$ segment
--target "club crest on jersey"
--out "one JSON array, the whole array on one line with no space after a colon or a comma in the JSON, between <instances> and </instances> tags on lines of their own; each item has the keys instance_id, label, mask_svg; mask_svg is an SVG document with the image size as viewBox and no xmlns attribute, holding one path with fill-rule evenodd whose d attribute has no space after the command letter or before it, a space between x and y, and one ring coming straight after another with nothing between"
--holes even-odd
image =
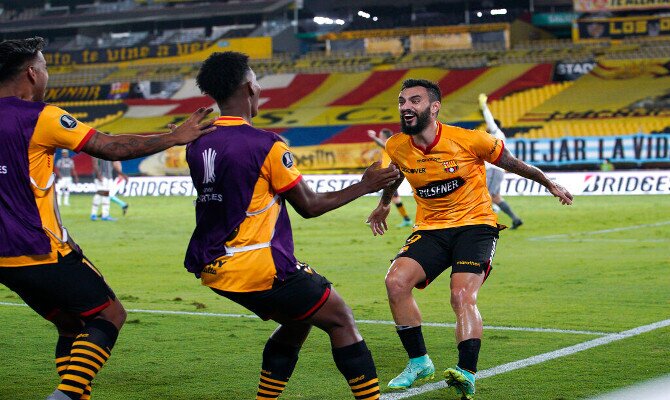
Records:
<instances>
[{"instance_id":1,"label":"club crest on jersey","mask_svg":"<svg viewBox=\"0 0 670 400\"><path fill-rule=\"evenodd\" d=\"M294 165L294 161L293 156L291 152L287 151L282 156L282 161L283 165L287 168L290 168Z\"/></svg>"},{"instance_id":2,"label":"club crest on jersey","mask_svg":"<svg viewBox=\"0 0 670 400\"><path fill-rule=\"evenodd\" d=\"M72 117L72 116L65 114L60 117L60 123L63 128L70 130L76 128L77 124L77 120Z\"/></svg>"},{"instance_id":3,"label":"club crest on jersey","mask_svg":"<svg viewBox=\"0 0 670 400\"><path fill-rule=\"evenodd\" d=\"M445 171L451 173L455 173L458 169L457 161L453 160L446 160L448 161L443 161L442 164L443 166Z\"/></svg>"}]
</instances>

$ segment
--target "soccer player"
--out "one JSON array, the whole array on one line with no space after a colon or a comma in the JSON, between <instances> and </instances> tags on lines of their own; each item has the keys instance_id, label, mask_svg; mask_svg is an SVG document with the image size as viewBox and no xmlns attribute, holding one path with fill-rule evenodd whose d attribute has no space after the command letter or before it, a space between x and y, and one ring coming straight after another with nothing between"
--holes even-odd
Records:
<instances>
[{"instance_id":1,"label":"soccer player","mask_svg":"<svg viewBox=\"0 0 670 400\"><path fill-rule=\"evenodd\" d=\"M187 147L186 157L197 192L196 207L196 225L185 256L185 267L215 292L245 307L265 320L271 319L280 324L265 344L257 396L258 400L276 399L281 395L295 367L300 350L312 326L322 329L329 335L334 360L356 399L378 399L380 395L376 370L371 353L356 327L352 312L327 279L295 258L291 227L286 206L287 201L305 218L315 217L341 206L363 195L382 189L400 176L394 165L382 169L378 161L365 171L360 182L342 190L328 193L314 193L302 178L288 147L277 134L252 127L252 118L257 115L261 89L245 54L236 52L213 53L204 61L196 78L198 88L215 100L222 115L215 121L216 131L200 138Z\"/></svg>"},{"instance_id":2,"label":"soccer player","mask_svg":"<svg viewBox=\"0 0 670 400\"><path fill-rule=\"evenodd\" d=\"M401 196L400 196L397 191L393 193L392 200L403 220L397 227L409 227L413 225L408 214L402 202ZM368 130L368 136L378 145L383 149L384 149L386 141L394 134L389 128L384 128L380 130L379 134L373 130ZM388 165L391 161L387 153L383 150L382 157L382 166Z\"/></svg>"},{"instance_id":3,"label":"soccer player","mask_svg":"<svg viewBox=\"0 0 670 400\"><path fill-rule=\"evenodd\" d=\"M55 149L63 148L105 159L120 160L149 155L175 145L185 144L212 130L208 123L199 123L211 110L200 109L179 127L171 125L169 133L145 136L137 135L109 135L98 131L78 121L64 110L43 102L48 80L47 66L41 51L44 45L42 37L0 42L0 134L0 254L0 282L16 293L37 313L54 324L58 332L55 354L57 371L62 380L47 400L73 400L90 398L91 382L108 359L126 317L126 311L100 274L84 256L61 223L55 199L53 161Z\"/></svg>"},{"instance_id":4,"label":"soccer player","mask_svg":"<svg viewBox=\"0 0 670 400\"><path fill-rule=\"evenodd\" d=\"M512 219L512 225L511 229L516 229L524 223L513 211L509 205L504 199L500 193L502 183L504 179L505 170L489 162L485 162L486 170L486 180L487 188L491 197L495 209L496 206ZM487 105L487 96L481 93L478 98L481 111L486 123L488 132L497 139L501 141L505 144L506 137L503 131L500 129Z\"/></svg>"},{"instance_id":5,"label":"soccer player","mask_svg":"<svg viewBox=\"0 0 670 400\"><path fill-rule=\"evenodd\" d=\"M386 221L393 192L406 177L413 189L417 207L417 216L414 230L391 264L385 280L390 307L399 337L409 357L407 367L387 385L391 388L403 389L433 377L435 368L428 355L421 329L421 315L412 293L413 287L424 288L438 277L447 268L451 267L451 305L456 317L456 339L459 356L457 365L444 371L448 386L454 386L463 398L472 399L475 392L475 379L482 332L482 322L476 302L479 289L491 271L499 229L487 190L484 162L488 161L504 169L542 184L564 204L572 204L572 196L566 189L550 180L538 169L528 165L513 157L500 140L482 131L468 130L440 123L437 118L441 105L441 91L435 83L419 79L409 79L403 82L398 101L402 133L394 135L386 142L386 151L401 171L407 171L392 185L384 189L379 204L367 219L374 235L382 234L388 229Z\"/></svg>"},{"instance_id":6,"label":"soccer player","mask_svg":"<svg viewBox=\"0 0 670 400\"><path fill-rule=\"evenodd\" d=\"M59 188L57 195L57 201L59 205L69 206L70 189L73 182L73 177L75 183L78 182L78 176L76 172L74 161L69 157L69 150L65 149L61 149L61 158L56 163L56 169L55 171Z\"/></svg>"},{"instance_id":7,"label":"soccer player","mask_svg":"<svg viewBox=\"0 0 670 400\"><path fill-rule=\"evenodd\" d=\"M114 171L122 178L127 179L126 175L122 171L121 161L114 161L99 159L94 159L93 164L95 177L94 182L96 186L96 194L93 196L90 220L95 221L99 219L103 221L115 221L116 219L110 216L110 201L115 198L115 202L121 206L124 216L128 207L127 203L123 202L115 196L111 198L110 194L114 185ZM98 209L101 208L101 214L98 218Z\"/></svg>"}]
</instances>

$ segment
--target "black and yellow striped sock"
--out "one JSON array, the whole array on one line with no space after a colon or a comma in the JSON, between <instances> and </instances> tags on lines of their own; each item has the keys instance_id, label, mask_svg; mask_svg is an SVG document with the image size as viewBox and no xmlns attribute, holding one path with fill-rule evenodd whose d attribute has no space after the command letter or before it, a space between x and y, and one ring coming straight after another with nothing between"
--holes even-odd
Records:
<instances>
[{"instance_id":1,"label":"black and yellow striped sock","mask_svg":"<svg viewBox=\"0 0 670 400\"><path fill-rule=\"evenodd\" d=\"M70 355L72 345L75 339L74 337L59 336L56 346L55 352L55 356L56 370L58 374L61 378L69 365Z\"/></svg>"},{"instance_id":2,"label":"black and yellow striped sock","mask_svg":"<svg viewBox=\"0 0 670 400\"><path fill-rule=\"evenodd\" d=\"M83 330L75 339L71 347L70 358L67 362L67 368L61 373L61 383L56 388L73 399L90 399L91 382L109 358L118 334L118 330L111 322L100 319L94 319L86 324Z\"/></svg>"},{"instance_id":3,"label":"black and yellow striped sock","mask_svg":"<svg viewBox=\"0 0 670 400\"><path fill-rule=\"evenodd\" d=\"M402 202L398 203L397 202L396 206L403 219L409 220L409 216Z\"/></svg>"},{"instance_id":4,"label":"black and yellow striped sock","mask_svg":"<svg viewBox=\"0 0 670 400\"><path fill-rule=\"evenodd\" d=\"M360 342L340 348L332 349L334 360L339 370L347 380L347 381L356 400L375 400L380 398L380 390L375 365L371 354L364 340Z\"/></svg>"},{"instance_id":5,"label":"black and yellow striped sock","mask_svg":"<svg viewBox=\"0 0 670 400\"><path fill-rule=\"evenodd\" d=\"M256 400L264 400L277 399L283 391L296 365L300 348L285 344L274 340L271 337L267 342L264 349L262 367Z\"/></svg>"},{"instance_id":6,"label":"black and yellow striped sock","mask_svg":"<svg viewBox=\"0 0 670 400\"><path fill-rule=\"evenodd\" d=\"M65 373L68 367L71 356L72 345L75 340L74 337L59 336L58 343L57 341L55 356L56 368L57 372L61 379ZM90 385L85 388L80 400L90 400L91 392L91 387Z\"/></svg>"}]
</instances>

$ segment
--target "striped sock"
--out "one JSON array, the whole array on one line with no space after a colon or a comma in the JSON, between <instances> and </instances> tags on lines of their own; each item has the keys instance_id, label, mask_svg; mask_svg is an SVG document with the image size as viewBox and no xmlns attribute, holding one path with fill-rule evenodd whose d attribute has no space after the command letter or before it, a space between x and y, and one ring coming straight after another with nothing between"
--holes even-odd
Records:
<instances>
[{"instance_id":1,"label":"striped sock","mask_svg":"<svg viewBox=\"0 0 670 400\"><path fill-rule=\"evenodd\" d=\"M262 367L256 400L264 400L277 399L283 391L296 365L300 348L292 346L282 343L270 338L267 342L264 349Z\"/></svg>"},{"instance_id":2,"label":"striped sock","mask_svg":"<svg viewBox=\"0 0 670 400\"><path fill-rule=\"evenodd\" d=\"M71 337L59 336L59 338L56 347L56 352L55 356L56 368L57 372L61 379L62 379L69 365L70 358L71 358L70 354L75 338ZM80 400L90 400L91 392L91 387L89 384L84 390L83 394L80 398Z\"/></svg>"},{"instance_id":3,"label":"striped sock","mask_svg":"<svg viewBox=\"0 0 670 400\"><path fill-rule=\"evenodd\" d=\"M94 319L86 324L81 334L76 337L71 345L70 358L66 362L68 367L58 372L61 376L61 381L57 389L74 399L90 399L91 382L109 358L118 334L118 330L111 322L100 319ZM66 357L60 357L59 360L64 361Z\"/></svg>"},{"instance_id":4,"label":"striped sock","mask_svg":"<svg viewBox=\"0 0 670 400\"><path fill-rule=\"evenodd\" d=\"M349 385L356 400L375 400L380 398L380 390L376 370L372 356L364 341L340 348L332 349L334 359L339 371L343 374Z\"/></svg>"}]
</instances>

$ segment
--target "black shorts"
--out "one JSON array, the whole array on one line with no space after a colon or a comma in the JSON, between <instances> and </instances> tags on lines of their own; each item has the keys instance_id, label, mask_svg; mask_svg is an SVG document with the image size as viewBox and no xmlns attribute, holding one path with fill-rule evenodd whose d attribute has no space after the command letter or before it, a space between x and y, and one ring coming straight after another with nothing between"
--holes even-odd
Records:
<instances>
[{"instance_id":1,"label":"black shorts","mask_svg":"<svg viewBox=\"0 0 670 400\"><path fill-rule=\"evenodd\" d=\"M279 320L303 320L309 318L320 309L329 297L332 283L305 264L300 264L300 269L286 277L284 281L276 279L271 289L263 291L251 292L232 292L212 289L217 293L243 306L257 315L264 320L274 319Z\"/></svg>"},{"instance_id":2,"label":"black shorts","mask_svg":"<svg viewBox=\"0 0 670 400\"><path fill-rule=\"evenodd\" d=\"M59 255L57 263L18 267L0 267L0 282L19 295L24 302L44 318L49 320L59 313L64 312L77 315L83 318L93 317L108 306L115 297L114 293L94 266L74 250L66 256Z\"/></svg>"},{"instance_id":3,"label":"black shorts","mask_svg":"<svg viewBox=\"0 0 670 400\"><path fill-rule=\"evenodd\" d=\"M465 272L477 274L485 273L485 280L492 270L492 261L495 251L499 229L488 225L473 225L460 227L432 230L417 230L408 237L405 244L395 258L408 257L418 262L426 273L426 281L416 285L417 288L424 288L445 270L451 267L452 273Z\"/></svg>"}]
</instances>

